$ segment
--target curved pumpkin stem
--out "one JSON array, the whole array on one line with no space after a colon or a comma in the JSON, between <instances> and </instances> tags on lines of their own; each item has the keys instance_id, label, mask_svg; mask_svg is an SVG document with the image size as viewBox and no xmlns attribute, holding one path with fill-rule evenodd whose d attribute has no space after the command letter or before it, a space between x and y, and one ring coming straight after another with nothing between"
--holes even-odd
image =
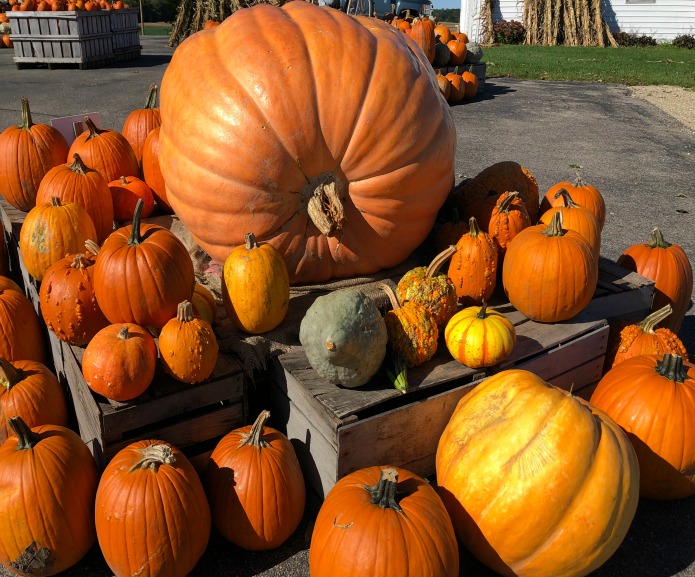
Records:
<instances>
[{"instance_id":1,"label":"curved pumpkin stem","mask_svg":"<svg viewBox=\"0 0 695 577\"><path fill-rule=\"evenodd\" d=\"M487 301L483 299L481 308L477 314L477 318L483 320L487 318L488 317L487 310Z\"/></svg>"},{"instance_id":2,"label":"curved pumpkin stem","mask_svg":"<svg viewBox=\"0 0 695 577\"><path fill-rule=\"evenodd\" d=\"M22 114L21 118L23 123L18 127L21 129L28 130L34 125L32 119L31 112L29 106L29 102L26 97L22 97L21 102L22 110Z\"/></svg>"},{"instance_id":3,"label":"curved pumpkin stem","mask_svg":"<svg viewBox=\"0 0 695 577\"><path fill-rule=\"evenodd\" d=\"M250 431L243 439L240 446L252 446L257 447L260 449L269 446L269 444L263 437L263 430L266 422L270 416L270 412L266 410L263 410L256 419Z\"/></svg>"},{"instance_id":4,"label":"curved pumpkin stem","mask_svg":"<svg viewBox=\"0 0 695 577\"><path fill-rule=\"evenodd\" d=\"M482 232L477 223L476 219L473 215L469 220L469 235L474 238L478 236Z\"/></svg>"},{"instance_id":5,"label":"curved pumpkin stem","mask_svg":"<svg viewBox=\"0 0 695 577\"><path fill-rule=\"evenodd\" d=\"M385 283L378 283L377 287L385 292L388 297L393 310L398 310L402 308L400 302L399 304L398 298L395 292L391 286Z\"/></svg>"},{"instance_id":6,"label":"curved pumpkin stem","mask_svg":"<svg viewBox=\"0 0 695 577\"><path fill-rule=\"evenodd\" d=\"M29 426L23 421L21 417L18 416L8 419L8 425L12 430L18 439L17 450L27 450L31 449L40 441L40 437L37 433L33 432Z\"/></svg>"},{"instance_id":7,"label":"curved pumpkin stem","mask_svg":"<svg viewBox=\"0 0 695 577\"><path fill-rule=\"evenodd\" d=\"M0 357L0 386L5 388L8 391L19 382L24 379L24 371L16 367L7 359Z\"/></svg>"},{"instance_id":8,"label":"curved pumpkin stem","mask_svg":"<svg viewBox=\"0 0 695 577\"><path fill-rule=\"evenodd\" d=\"M426 270L426 277L431 278L439 274L441 268L446 261L455 253L457 249L454 245L451 245L436 256L429 265Z\"/></svg>"},{"instance_id":9,"label":"curved pumpkin stem","mask_svg":"<svg viewBox=\"0 0 695 577\"><path fill-rule=\"evenodd\" d=\"M656 226L651 232L651 236L652 242L648 244L649 248L668 248L673 245L667 242L664 238L662 231Z\"/></svg>"},{"instance_id":10,"label":"curved pumpkin stem","mask_svg":"<svg viewBox=\"0 0 695 577\"><path fill-rule=\"evenodd\" d=\"M561 188L554 196L555 200L561 196L563 200L563 204L565 208L577 208L581 206L574 202L569 193L565 188Z\"/></svg>"},{"instance_id":11,"label":"curved pumpkin stem","mask_svg":"<svg viewBox=\"0 0 695 577\"><path fill-rule=\"evenodd\" d=\"M504 197L497 210L502 213L508 214L512 203L519 195L518 190L513 192L509 192L507 196Z\"/></svg>"},{"instance_id":12,"label":"curved pumpkin stem","mask_svg":"<svg viewBox=\"0 0 695 577\"><path fill-rule=\"evenodd\" d=\"M395 499L398 477L398 471L394 468L391 467L381 470L379 480L377 484L373 486L364 486L365 490L371 494L370 500L372 504L376 504L382 508L389 508L399 513L403 513L402 509Z\"/></svg>"},{"instance_id":13,"label":"curved pumpkin stem","mask_svg":"<svg viewBox=\"0 0 695 577\"><path fill-rule=\"evenodd\" d=\"M73 156L74 162L67 167L72 171L79 174L83 175L89 172L94 172L94 169L88 167L83 161L78 153L74 153Z\"/></svg>"},{"instance_id":14,"label":"curved pumpkin stem","mask_svg":"<svg viewBox=\"0 0 695 577\"><path fill-rule=\"evenodd\" d=\"M650 334L654 334L654 330L657 324L669 316L672 312L672 308L669 303L662 308L648 315L639 325L640 329L645 333Z\"/></svg>"},{"instance_id":15,"label":"curved pumpkin stem","mask_svg":"<svg viewBox=\"0 0 695 577\"><path fill-rule=\"evenodd\" d=\"M90 239L89 239L85 241L85 247L88 252L95 256L97 256L100 251L100 248L98 244L94 241Z\"/></svg>"},{"instance_id":16,"label":"curved pumpkin stem","mask_svg":"<svg viewBox=\"0 0 695 577\"><path fill-rule=\"evenodd\" d=\"M143 198L139 198L137 202L136 207L134 213L132 224L131 236L128 243L131 246L141 245L143 239L140 233L141 217L142 212L144 204Z\"/></svg>"},{"instance_id":17,"label":"curved pumpkin stem","mask_svg":"<svg viewBox=\"0 0 695 577\"><path fill-rule=\"evenodd\" d=\"M129 337L129 329L128 325L123 325L120 330L118 334L118 338L122 340L127 340Z\"/></svg>"},{"instance_id":18,"label":"curved pumpkin stem","mask_svg":"<svg viewBox=\"0 0 695 577\"><path fill-rule=\"evenodd\" d=\"M92 263L89 262L84 254L76 254L73 259L72 263L70 264L70 268L81 269L85 269L89 267Z\"/></svg>"},{"instance_id":19,"label":"curved pumpkin stem","mask_svg":"<svg viewBox=\"0 0 695 577\"><path fill-rule=\"evenodd\" d=\"M149 88L148 92L147 101L146 99L145 109L152 109L156 108L156 102L158 90L158 86L156 83L152 83Z\"/></svg>"},{"instance_id":20,"label":"curved pumpkin stem","mask_svg":"<svg viewBox=\"0 0 695 577\"><path fill-rule=\"evenodd\" d=\"M581 176L581 172L580 172L583 167L579 165L575 164L571 164L569 167L575 171L576 177L574 184L574 186L580 187L585 185L584 184Z\"/></svg>"},{"instance_id":21,"label":"curved pumpkin stem","mask_svg":"<svg viewBox=\"0 0 695 577\"><path fill-rule=\"evenodd\" d=\"M683 359L680 355L668 353L656 365L655 369L658 374L674 382L683 383L686 379L688 377L686 368L683 363Z\"/></svg>"},{"instance_id":22,"label":"curved pumpkin stem","mask_svg":"<svg viewBox=\"0 0 695 577\"><path fill-rule=\"evenodd\" d=\"M185 300L177 305L177 320L182 323L187 322L193 321L195 317L193 313L193 307L191 301Z\"/></svg>"},{"instance_id":23,"label":"curved pumpkin stem","mask_svg":"<svg viewBox=\"0 0 695 577\"><path fill-rule=\"evenodd\" d=\"M549 224L546 229L541 233L549 237L564 236L562 225L563 221L562 212L557 210L553 215Z\"/></svg>"},{"instance_id":24,"label":"curved pumpkin stem","mask_svg":"<svg viewBox=\"0 0 695 577\"><path fill-rule=\"evenodd\" d=\"M143 449L138 449L142 456L138 462L129 470L129 473L139 470L150 469L156 473L161 465L172 465L176 463L176 458L172 450L169 446L162 444L157 445L150 445Z\"/></svg>"},{"instance_id":25,"label":"curved pumpkin stem","mask_svg":"<svg viewBox=\"0 0 695 577\"><path fill-rule=\"evenodd\" d=\"M89 116L85 116L84 122L87 126L89 133L85 141L91 140L93 138L98 137L102 133L107 131L97 128L92 120Z\"/></svg>"},{"instance_id":26,"label":"curved pumpkin stem","mask_svg":"<svg viewBox=\"0 0 695 577\"><path fill-rule=\"evenodd\" d=\"M255 237L255 235L251 232L245 234L245 245L247 250L258 248L258 243Z\"/></svg>"}]
</instances>

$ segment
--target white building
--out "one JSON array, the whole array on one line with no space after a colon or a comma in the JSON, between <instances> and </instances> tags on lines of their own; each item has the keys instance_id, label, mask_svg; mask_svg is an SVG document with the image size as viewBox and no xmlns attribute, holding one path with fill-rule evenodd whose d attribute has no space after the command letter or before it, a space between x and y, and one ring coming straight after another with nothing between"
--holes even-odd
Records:
<instances>
[{"instance_id":1,"label":"white building","mask_svg":"<svg viewBox=\"0 0 695 577\"><path fill-rule=\"evenodd\" d=\"M695 0L602 0L602 16L613 32L620 31L650 36L659 41L671 41L677 36L683 34L695 35ZM471 40L481 41L482 33L480 14L481 0L462 0L460 30L468 35ZM505 20L514 20L522 22L524 0L496 0L493 16L494 21Z\"/></svg>"}]
</instances>

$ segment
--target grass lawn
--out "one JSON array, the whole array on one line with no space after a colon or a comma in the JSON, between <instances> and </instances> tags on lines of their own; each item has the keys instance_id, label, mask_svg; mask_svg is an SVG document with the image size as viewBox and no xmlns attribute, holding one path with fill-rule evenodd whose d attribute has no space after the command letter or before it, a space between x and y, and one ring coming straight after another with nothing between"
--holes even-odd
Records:
<instances>
[{"instance_id":1,"label":"grass lawn","mask_svg":"<svg viewBox=\"0 0 695 577\"><path fill-rule=\"evenodd\" d=\"M500 45L492 47L483 47L488 77L507 77L563 81L577 81L619 83L629 85L673 85L695 89L695 51L666 45L644 48L610 48L555 46Z\"/></svg>"},{"instance_id":2,"label":"grass lawn","mask_svg":"<svg viewBox=\"0 0 695 577\"><path fill-rule=\"evenodd\" d=\"M144 35L149 36L167 36L170 34L172 26L170 24L160 23L147 23L146 21L144 28Z\"/></svg>"}]
</instances>

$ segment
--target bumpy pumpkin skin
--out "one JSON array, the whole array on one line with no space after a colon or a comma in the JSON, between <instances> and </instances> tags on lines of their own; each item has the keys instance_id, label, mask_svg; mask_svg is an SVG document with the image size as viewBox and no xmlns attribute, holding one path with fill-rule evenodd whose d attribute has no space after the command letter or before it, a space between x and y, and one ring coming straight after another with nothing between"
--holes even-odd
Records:
<instances>
[{"instance_id":1,"label":"bumpy pumpkin skin","mask_svg":"<svg viewBox=\"0 0 695 577\"><path fill-rule=\"evenodd\" d=\"M271 242L285 258L292 285L372 273L402 263L429 234L439 210L454 183L455 129L448 105L439 94L433 69L411 39L381 20L351 16L304 2L289 2L280 8L262 4L236 12L213 31L193 35L178 47L164 75L161 92L160 164L169 203L200 245L221 264L235 246L243 244L245 233L252 229L258 240ZM350 90L335 79L336 69L350 78ZM392 91L393 78L409 90ZM330 213L329 226L318 217ZM337 184L334 196L329 182Z\"/></svg>"},{"instance_id":2,"label":"bumpy pumpkin skin","mask_svg":"<svg viewBox=\"0 0 695 577\"><path fill-rule=\"evenodd\" d=\"M611 416L627 433L635 449L640 467L640 495L647 498L664 500L679 499L695 495L695 367L686 363L677 355L640 355L626 360L613 368L604 375L591 397L591 403Z\"/></svg>"},{"instance_id":3,"label":"bumpy pumpkin skin","mask_svg":"<svg viewBox=\"0 0 695 577\"><path fill-rule=\"evenodd\" d=\"M386 353L387 333L385 322L377 307L363 292L356 289L343 289L317 298L307 311L300 325L299 338L310 363L320 376L332 383L352 388L366 384L378 371Z\"/></svg>"},{"instance_id":4,"label":"bumpy pumpkin skin","mask_svg":"<svg viewBox=\"0 0 695 577\"><path fill-rule=\"evenodd\" d=\"M488 233L495 243L502 259L509 245L514 237L520 232L532 224L523 200L518 197L518 193L514 192L505 192L498 199L491 213L487 230Z\"/></svg>"},{"instance_id":5,"label":"bumpy pumpkin skin","mask_svg":"<svg viewBox=\"0 0 695 577\"><path fill-rule=\"evenodd\" d=\"M401 308L388 311L384 318L389 339L393 343L394 349L403 356L408 367L419 366L433 357L437 349L439 333L436 322L431 312L423 306L414 302L405 302Z\"/></svg>"},{"instance_id":6,"label":"bumpy pumpkin skin","mask_svg":"<svg viewBox=\"0 0 695 577\"><path fill-rule=\"evenodd\" d=\"M636 455L626 435L611 418L588 403L546 383L531 372L520 370L506 370L486 379L459 402L439 441L436 457L436 470L440 494L450 514L458 538L478 559L501 575L524 577L583 577L602 565L616 550L624 538L635 515L639 494L639 469Z\"/></svg>"}]
</instances>

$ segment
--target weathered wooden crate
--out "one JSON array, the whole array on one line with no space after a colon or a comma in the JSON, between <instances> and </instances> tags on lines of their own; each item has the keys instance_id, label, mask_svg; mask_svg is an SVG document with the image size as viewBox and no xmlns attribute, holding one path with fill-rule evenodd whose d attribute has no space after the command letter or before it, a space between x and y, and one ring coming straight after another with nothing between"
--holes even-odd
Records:
<instances>
[{"instance_id":1,"label":"weathered wooden crate","mask_svg":"<svg viewBox=\"0 0 695 577\"><path fill-rule=\"evenodd\" d=\"M14 61L19 69L27 65L46 64L51 66L68 64L86 68L111 62L113 58L111 24L109 14L105 11L88 12L84 11L70 11L48 12L29 11L9 13L11 32L15 52Z\"/></svg>"},{"instance_id":2,"label":"weathered wooden crate","mask_svg":"<svg viewBox=\"0 0 695 577\"><path fill-rule=\"evenodd\" d=\"M134 9L125 9L123 10L113 10L109 11L110 21L110 30L113 32L118 32L126 30L137 29L139 28L138 15L138 10Z\"/></svg>"},{"instance_id":3,"label":"weathered wooden crate","mask_svg":"<svg viewBox=\"0 0 695 577\"><path fill-rule=\"evenodd\" d=\"M114 31L112 35L112 44L114 55L120 52L131 51L135 49L141 49L140 42L140 33L138 28L120 31Z\"/></svg>"},{"instance_id":4,"label":"weathered wooden crate","mask_svg":"<svg viewBox=\"0 0 695 577\"><path fill-rule=\"evenodd\" d=\"M367 385L358 389L341 388L322 379L311 366L301 348L272 360L269 400L271 407L273 425L284 431L293 442L309 486L322 498L341 477L362 467L389 464L405 467L422 476L433 476L437 442L458 401L484 377L503 369L516 368L532 371L554 385L570 390L579 396L588 395L601 376L608 341L609 321L624 317L643 318L650 308L654 290L653 283L602 258L599 285L589 306L572 321L554 324L540 324L529 320L507 303L494 307L511 319L517 330L517 343L511 357L499 366L488 370L470 369L453 360L442 341L435 357L427 363L408 372L410 391L403 396L378 375Z\"/></svg>"}]
</instances>

